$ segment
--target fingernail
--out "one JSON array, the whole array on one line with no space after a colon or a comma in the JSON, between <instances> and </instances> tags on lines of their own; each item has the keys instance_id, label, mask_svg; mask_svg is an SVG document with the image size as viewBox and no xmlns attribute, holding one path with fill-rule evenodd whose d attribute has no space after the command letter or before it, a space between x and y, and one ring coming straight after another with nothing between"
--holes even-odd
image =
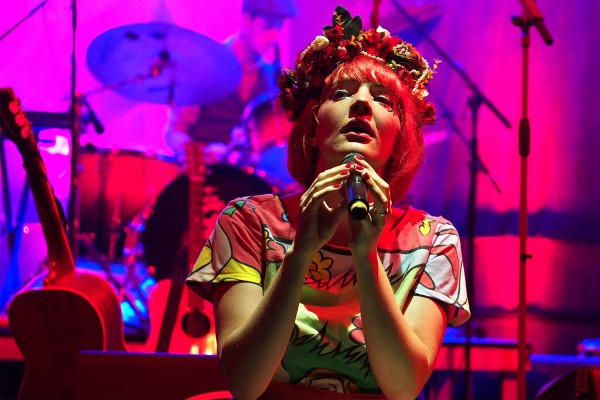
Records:
<instances>
[{"instance_id":1,"label":"fingernail","mask_svg":"<svg viewBox=\"0 0 600 400\"><path fill-rule=\"evenodd\" d=\"M356 154L355 159L360 160L364 160L364 159L361 155L357 155Z\"/></svg>"},{"instance_id":2,"label":"fingernail","mask_svg":"<svg viewBox=\"0 0 600 400\"><path fill-rule=\"evenodd\" d=\"M362 177L363 177L364 180L369 180L370 178L369 174L367 173L369 172L365 172Z\"/></svg>"},{"instance_id":3,"label":"fingernail","mask_svg":"<svg viewBox=\"0 0 600 400\"><path fill-rule=\"evenodd\" d=\"M345 164L345 168L351 168L351 166L355 163L349 162Z\"/></svg>"},{"instance_id":4,"label":"fingernail","mask_svg":"<svg viewBox=\"0 0 600 400\"><path fill-rule=\"evenodd\" d=\"M341 176L345 176L349 175L350 172L346 170L342 171L340 174Z\"/></svg>"},{"instance_id":5,"label":"fingernail","mask_svg":"<svg viewBox=\"0 0 600 400\"><path fill-rule=\"evenodd\" d=\"M337 183L333 185L334 186L332 187L337 189L341 187L341 184L339 183Z\"/></svg>"},{"instance_id":6,"label":"fingernail","mask_svg":"<svg viewBox=\"0 0 600 400\"><path fill-rule=\"evenodd\" d=\"M356 168L356 170L360 171L364 170L364 167L360 165L357 165Z\"/></svg>"}]
</instances>

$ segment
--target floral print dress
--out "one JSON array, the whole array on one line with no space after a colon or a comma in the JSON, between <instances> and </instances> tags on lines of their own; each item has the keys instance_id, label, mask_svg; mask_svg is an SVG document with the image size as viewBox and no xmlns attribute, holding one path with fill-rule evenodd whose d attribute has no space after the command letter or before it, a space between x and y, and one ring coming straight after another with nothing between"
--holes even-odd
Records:
<instances>
[{"instance_id":1,"label":"floral print dress","mask_svg":"<svg viewBox=\"0 0 600 400\"><path fill-rule=\"evenodd\" d=\"M325 245L313 258L306 277L293 331L275 380L312 386L347 393L379 393L379 388L369 365L358 302L355 295L357 281L350 252L347 248ZM378 254L401 307L409 292L434 299L444 306L450 325L456 326L466 321L470 316L458 233L450 222L440 217L434 217L412 207L394 208L390 221L379 241ZM225 208L186 281L191 289L210 301L211 286L226 282L242 281L256 284L267 290L293 241L295 230L278 195L270 194L235 199Z\"/></svg>"}]
</instances>

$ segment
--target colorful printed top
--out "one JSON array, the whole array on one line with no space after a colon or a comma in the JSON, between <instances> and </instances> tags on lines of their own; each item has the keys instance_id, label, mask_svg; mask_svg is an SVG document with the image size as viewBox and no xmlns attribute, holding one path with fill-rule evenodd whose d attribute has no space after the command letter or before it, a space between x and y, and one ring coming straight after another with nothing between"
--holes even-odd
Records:
<instances>
[{"instance_id":1,"label":"colorful printed top","mask_svg":"<svg viewBox=\"0 0 600 400\"><path fill-rule=\"evenodd\" d=\"M275 380L325 388L348 393L380 393L379 389L369 364L358 303L353 295L357 282L350 251L346 248L325 245L313 258L307 274L293 332ZM449 221L439 217L433 217L411 207L396 208L378 244L378 253L400 305L404 302L409 290L414 290L415 294L437 300L446 310L449 324L455 326L466 321L470 315L458 234ZM293 241L295 231L279 197L272 194L237 199L229 203L219 218L215 228L203 249L186 283L193 290L209 300L211 286L224 282L241 281L254 283L267 290Z\"/></svg>"}]
</instances>

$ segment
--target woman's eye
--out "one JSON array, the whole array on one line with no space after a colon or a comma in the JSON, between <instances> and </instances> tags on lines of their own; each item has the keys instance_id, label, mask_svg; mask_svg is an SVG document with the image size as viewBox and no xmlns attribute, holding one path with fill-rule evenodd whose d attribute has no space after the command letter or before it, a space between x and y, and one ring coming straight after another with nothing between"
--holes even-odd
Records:
<instances>
[{"instance_id":1,"label":"woman's eye","mask_svg":"<svg viewBox=\"0 0 600 400\"><path fill-rule=\"evenodd\" d=\"M395 105L393 101L389 98L387 96L381 95L374 98L375 101L379 102L386 110L390 112L394 112L395 110Z\"/></svg>"},{"instance_id":2,"label":"woman's eye","mask_svg":"<svg viewBox=\"0 0 600 400\"><path fill-rule=\"evenodd\" d=\"M381 96L377 96L373 99L376 101L386 105L391 105L393 104L391 100L387 97L383 95L379 95Z\"/></svg>"},{"instance_id":3,"label":"woman's eye","mask_svg":"<svg viewBox=\"0 0 600 400\"><path fill-rule=\"evenodd\" d=\"M338 89L334 91L331 96L331 99L339 99L347 97L351 96L350 95L348 91L343 89Z\"/></svg>"}]
</instances>

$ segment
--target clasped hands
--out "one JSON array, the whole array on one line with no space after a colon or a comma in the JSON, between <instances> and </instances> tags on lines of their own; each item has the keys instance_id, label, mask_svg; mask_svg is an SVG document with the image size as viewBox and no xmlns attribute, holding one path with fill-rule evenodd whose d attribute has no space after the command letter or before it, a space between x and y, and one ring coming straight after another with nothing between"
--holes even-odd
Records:
<instances>
[{"instance_id":1,"label":"clasped hands","mask_svg":"<svg viewBox=\"0 0 600 400\"><path fill-rule=\"evenodd\" d=\"M301 197L300 202L300 215L294 243L294 250L303 250L313 253L317 251L335 236L340 238L347 237L348 241L347 245L354 255L365 255L376 250L379 238L387 221L390 217L392 209L389 185L379 175L362 157L356 157L354 161L328 169L320 173ZM360 174L367 187L369 195L369 217L359 221L348 216L344 185L353 170ZM347 227L347 232L336 232L344 220Z\"/></svg>"}]
</instances>

